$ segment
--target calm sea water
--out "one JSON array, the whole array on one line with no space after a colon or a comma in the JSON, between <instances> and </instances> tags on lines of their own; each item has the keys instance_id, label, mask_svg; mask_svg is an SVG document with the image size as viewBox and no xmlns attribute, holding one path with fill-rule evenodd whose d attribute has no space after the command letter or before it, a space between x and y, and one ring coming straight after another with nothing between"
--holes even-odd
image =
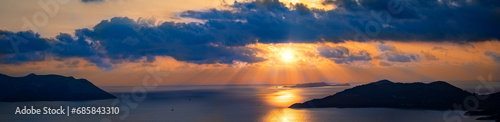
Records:
<instances>
[{"instance_id":1,"label":"calm sea water","mask_svg":"<svg viewBox=\"0 0 500 122\"><path fill-rule=\"evenodd\" d=\"M160 86L155 88L149 87L147 92L140 92L139 87L100 87L103 89L119 97L119 100L103 100L68 102L0 102L0 121L101 121L105 122L114 121L212 121L216 122L225 121L281 121L279 122L312 121L326 122L339 121L388 121L411 122L434 121L438 122L442 121L446 111L401 109L377 108L322 108L300 109L291 109L287 107L294 103L301 102L316 98L322 98L351 87L341 86L334 86L307 88L286 89L271 85L226 85L222 86ZM16 107L30 106L41 107L45 107L72 106L70 107L87 106L93 107L102 106L110 106L115 105L120 106L120 114L116 115L18 115L14 114ZM465 89L472 90L478 85L464 84L457 84ZM474 117L462 118L462 121L476 121ZM131 93L137 97L130 97Z\"/></svg>"}]
</instances>

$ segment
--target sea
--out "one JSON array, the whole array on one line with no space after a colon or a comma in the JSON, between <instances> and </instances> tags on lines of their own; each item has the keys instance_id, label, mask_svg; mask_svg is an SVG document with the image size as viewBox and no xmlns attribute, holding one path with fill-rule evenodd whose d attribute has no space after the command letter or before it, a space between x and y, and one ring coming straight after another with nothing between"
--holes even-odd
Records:
<instances>
[{"instance_id":1,"label":"sea","mask_svg":"<svg viewBox=\"0 0 500 122\"><path fill-rule=\"evenodd\" d=\"M482 120L476 120L479 116L466 116L462 114L466 111L456 110L449 110L445 111L433 110L407 109L379 108L311 108L297 109L287 108L292 104L325 97L355 86L360 84L353 84L350 86L332 86L301 88L293 88L281 87L284 85L186 85L147 87L137 86L105 86L100 88L113 94L119 98L115 99L84 101L49 101L27 102L0 102L0 122L23 121L39 121L46 122L68 121L77 122L82 121L89 122L103 122L126 121L134 122L149 121L188 122L194 122L198 121L205 122L318 122L416 122L490 122ZM18 107L22 108L25 106L39 108L48 107L57 108L62 107L66 109L89 107L117 107L117 114L101 114L97 113L84 114L38 115L28 115L14 114ZM485 90L475 90L482 84L467 82L455 82L454 85L472 92ZM500 90L499 86L494 88ZM488 83L487 86L494 86Z\"/></svg>"}]
</instances>

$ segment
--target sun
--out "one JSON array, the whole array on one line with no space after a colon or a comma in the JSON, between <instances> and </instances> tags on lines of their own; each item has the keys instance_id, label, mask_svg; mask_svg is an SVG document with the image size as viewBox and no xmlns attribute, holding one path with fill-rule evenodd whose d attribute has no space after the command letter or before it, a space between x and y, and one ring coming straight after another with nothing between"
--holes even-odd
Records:
<instances>
[{"instance_id":1,"label":"sun","mask_svg":"<svg viewBox=\"0 0 500 122\"><path fill-rule=\"evenodd\" d=\"M289 49L284 49L282 53L281 51L281 59L282 61L287 63L294 62L295 60L295 52L293 50Z\"/></svg>"}]
</instances>

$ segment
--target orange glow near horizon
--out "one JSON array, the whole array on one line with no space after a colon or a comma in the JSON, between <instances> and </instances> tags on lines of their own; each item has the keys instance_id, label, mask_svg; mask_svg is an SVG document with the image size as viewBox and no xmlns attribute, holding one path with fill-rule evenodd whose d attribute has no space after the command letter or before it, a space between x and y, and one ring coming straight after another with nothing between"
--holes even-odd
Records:
<instances>
[{"instance_id":1,"label":"orange glow near horizon","mask_svg":"<svg viewBox=\"0 0 500 122\"><path fill-rule=\"evenodd\" d=\"M93 64L81 58L73 58L65 60L49 60L19 64L3 64L0 72L15 76L24 76L30 73L45 74L57 74L88 79L97 85L111 86L122 85L129 86L140 85L143 78L148 75L147 68L159 69L170 74L161 84L166 85L188 85L193 84L200 85L223 84L291 84L313 82L344 83L355 82L371 82L382 79L389 79L395 81L424 81L443 80L447 81L458 80L474 80L480 75L497 74L500 65L484 53L488 51L500 54L500 42L496 41L481 42L465 44L411 42L360 42L348 41L344 43L331 43L327 42L317 43L289 43L251 44L237 48L246 48L254 50L256 56L266 60L262 62L252 63L240 61L235 61L231 64L196 64L177 60L168 56L158 56L154 62L139 61L135 62L126 62L115 64L113 69L109 71L103 70ZM319 53L318 47L345 47L349 51L348 59L343 63L335 62L335 59L326 58ZM415 55L416 59L409 62L390 62L385 55L389 52L378 49L381 44L394 47L390 53L405 55ZM349 58L364 52L370 54L371 60L349 60ZM391 65L381 65L387 63Z\"/></svg>"}]
</instances>

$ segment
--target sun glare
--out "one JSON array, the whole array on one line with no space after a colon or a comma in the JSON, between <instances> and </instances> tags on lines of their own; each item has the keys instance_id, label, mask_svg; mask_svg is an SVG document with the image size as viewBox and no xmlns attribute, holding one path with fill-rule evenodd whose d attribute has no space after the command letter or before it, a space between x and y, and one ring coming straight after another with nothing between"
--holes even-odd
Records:
<instances>
[{"instance_id":1,"label":"sun glare","mask_svg":"<svg viewBox=\"0 0 500 122\"><path fill-rule=\"evenodd\" d=\"M293 51L290 49L285 49L281 54L281 59L283 62L290 63L294 61L295 60L295 56L294 51Z\"/></svg>"}]
</instances>

